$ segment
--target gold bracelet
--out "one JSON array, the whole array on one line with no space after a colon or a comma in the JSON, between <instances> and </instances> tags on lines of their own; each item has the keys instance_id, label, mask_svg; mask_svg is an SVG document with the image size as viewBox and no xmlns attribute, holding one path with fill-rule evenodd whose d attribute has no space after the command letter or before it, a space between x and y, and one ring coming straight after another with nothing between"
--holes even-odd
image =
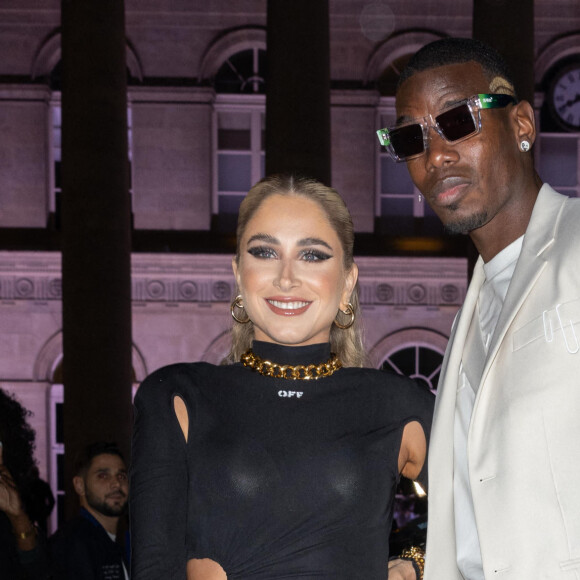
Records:
<instances>
[{"instance_id":1,"label":"gold bracelet","mask_svg":"<svg viewBox=\"0 0 580 580\"><path fill-rule=\"evenodd\" d=\"M15 536L20 540L25 540L31 537L36 536L37 532L36 526L32 526L30 529L24 532L14 532Z\"/></svg>"},{"instance_id":2,"label":"gold bracelet","mask_svg":"<svg viewBox=\"0 0 580 580\"><path fill-rule=\"evenodd\" d=\"M416 546L412 546L403 550L399 557L400 559L409 560L412 562L417 576L417 580L422 580L424 571L425 561L425 555L424 550Z\"/></svg>"}]
</instances>

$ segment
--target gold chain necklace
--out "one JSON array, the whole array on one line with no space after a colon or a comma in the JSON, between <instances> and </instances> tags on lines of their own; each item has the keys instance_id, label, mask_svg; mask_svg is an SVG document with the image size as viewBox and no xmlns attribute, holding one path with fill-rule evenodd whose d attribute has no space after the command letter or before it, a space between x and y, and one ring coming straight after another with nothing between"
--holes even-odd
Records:
<instances>
[{"instance_id":1,"label":"gold chain necklace","mask_svg":"<svg viewBox=\"0 0 580 580\"><path fill-rule=\"evenodd\" d=\"M278 378L297 380L316 380L322 377L326 377L331 376L334 372L342 367L340 359L332 352L329 361L316 365L312 364L308 365L281 365L261 358L250 349L242 355L240 359L244 366L248 367L262 375Z\"/></svg>"}]
</instances>

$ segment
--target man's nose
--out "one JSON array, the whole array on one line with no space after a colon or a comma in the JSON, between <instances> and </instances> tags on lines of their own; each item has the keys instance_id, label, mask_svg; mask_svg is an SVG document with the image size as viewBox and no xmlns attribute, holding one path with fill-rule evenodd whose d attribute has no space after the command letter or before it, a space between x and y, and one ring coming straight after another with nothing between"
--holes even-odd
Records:
<instances>
[{"instance_id":1,"label":"man's nose","mask_svg":"<svg viewBox=\"0 0 580 580\"><path fill-rule=\"evenodd\" d=\"M428 135L425 154L427 164L436 167L441 167L447 164L452 163L458 160L459 156L455 147L454 144L449 142L440 135L436 127L430 125L428 131Z\"/></svg>"}]
</instances>

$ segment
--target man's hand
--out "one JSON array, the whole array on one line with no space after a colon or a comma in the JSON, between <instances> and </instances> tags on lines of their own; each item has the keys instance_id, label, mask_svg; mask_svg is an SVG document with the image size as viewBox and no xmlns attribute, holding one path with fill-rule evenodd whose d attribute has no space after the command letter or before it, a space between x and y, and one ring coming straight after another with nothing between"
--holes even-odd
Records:
<instances>
[{"instance_id":1,"label":"man's hand","mask_svg":"<svg viewBox=\"0 0 580 580\"><path fill-rule=\"evenodd\" d=\"M389 561L388 566L388 580L416 580L416 575L415 570L411 561L409 560L394 559Z\"/></svg>"}]
</instances>

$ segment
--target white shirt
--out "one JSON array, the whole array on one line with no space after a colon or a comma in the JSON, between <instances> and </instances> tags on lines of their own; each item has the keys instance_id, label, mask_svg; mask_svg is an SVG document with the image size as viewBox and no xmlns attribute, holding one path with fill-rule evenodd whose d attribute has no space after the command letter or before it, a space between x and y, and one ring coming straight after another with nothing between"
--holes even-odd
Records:
<instances>
[{"instance_id":1,"label":"white shirt","mask_svg":"<svg viewBox=\"0 0 580 580\"><path fill-rule=\"evenodd\" d=\"M123 560L122 562L123 570L125 578L125 580L129 580L129 575L125 564ZM105 530L113 542L116 542L116 534L113 534Z\"/></svg>"},{"instance_id":2,"label":"white shirt","mask_svg":"<svg viewBox=\"0 0 580 580\"><path fill-rule=\"evenodd\" d=\"M467 453L467 440L471 418L483 367L475 362L484 360L493 336L522 247L523 235L503 250L483 266L487 278L480 289L476 311L468 335L460 369L457 394L454 430L454 505L457 561L459 570L466 580L485 580L469 480Z\"/></svg>"},{"instance_id":3,"label":"white shirt","mask_svg":"<svg viewBox=\"0 0 580 580\"><path fill-rule=\"evenodd\" d=\"M510 282L512 278L521 250L523 242L523 235L504 249L491 260L483 266L486 278L480 290L478 301L479 321L483 340L487 351L503 306Z\"/></svg>"}]
</instances>

